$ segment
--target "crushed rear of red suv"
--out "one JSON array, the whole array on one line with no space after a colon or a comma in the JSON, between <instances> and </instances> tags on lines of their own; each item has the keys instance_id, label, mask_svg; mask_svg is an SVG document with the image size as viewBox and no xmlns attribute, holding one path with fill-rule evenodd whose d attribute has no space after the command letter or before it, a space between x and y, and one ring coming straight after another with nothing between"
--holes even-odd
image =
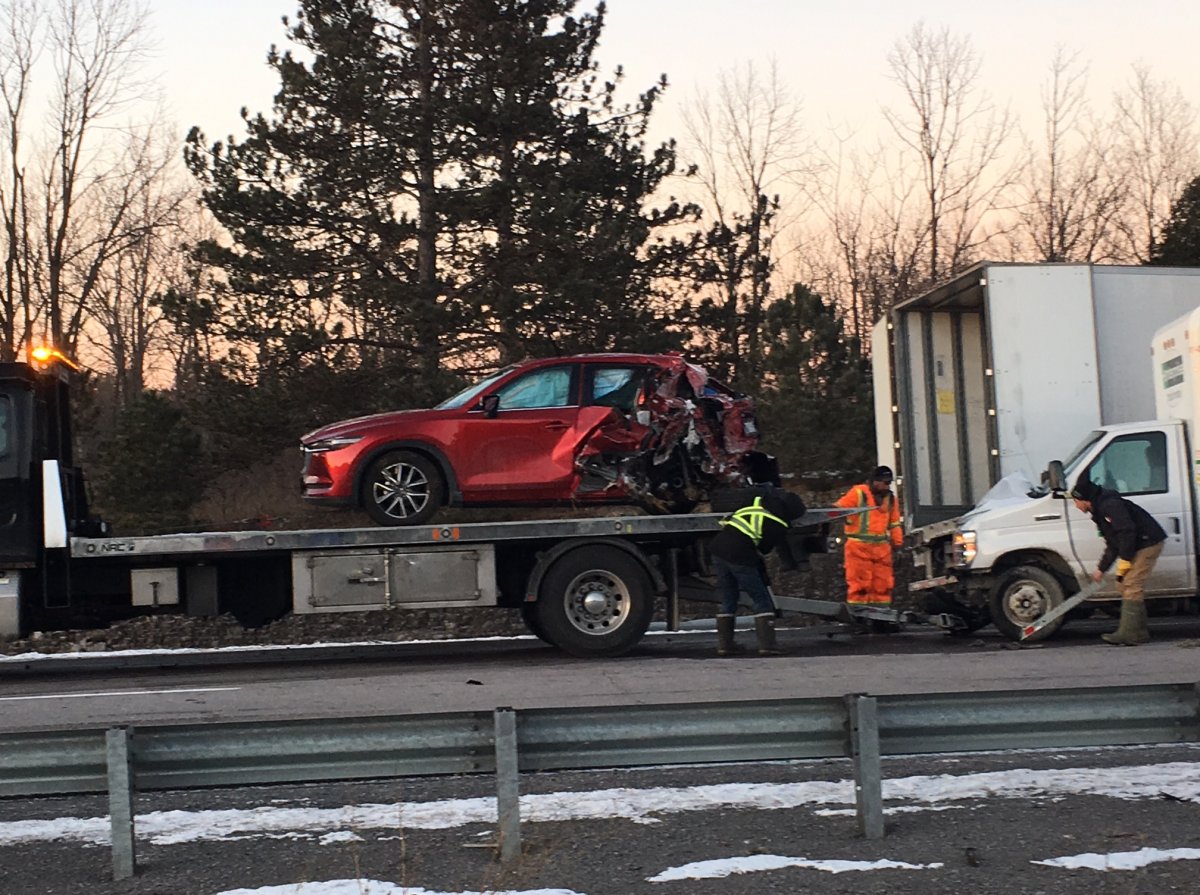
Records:
<instances>
[{"instance_id":1,"label":"crushed rear of red suv","mask_svg":"<svg viewBox=\"0 0 1200 895\"><path fill-rule=\"evenodd\" d=\"M756 450L759 436L752 400L711 379L703 368L674 355L596 354L528 361L505 368L430 409L389 412L330 424L303 436L303 495L315 504L363 507L379 525L422 524L442 506L637 504L652 512L688 512L717 487L779 481L774 459Z\"/></svg>"}]
</instances>

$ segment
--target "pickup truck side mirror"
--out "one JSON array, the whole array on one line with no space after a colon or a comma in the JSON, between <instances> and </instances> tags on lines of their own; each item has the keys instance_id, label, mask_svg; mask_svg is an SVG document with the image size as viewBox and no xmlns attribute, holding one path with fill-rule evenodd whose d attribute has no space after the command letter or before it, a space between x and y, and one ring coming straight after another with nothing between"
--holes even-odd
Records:
<instances>
[{"instance_id":1,"label":"pickup truck side mirror","mask_svg":"<svg viewBox=\"0 0 1200 895\"><path fill-rule=\"evenodd\" d=\"M484 414L488 418L496 418L500 407L500 396L497 394L490 394L482 397L481 404Z\"/></svg>"},{"instance_id":2,"label":"pickup truck side mirror","mask_svg":"<svg viewBox=\"0 0 1200 895\"><path fill-rule=\"evenodd\" d=\"M1067 484L1062 462L1058 460L1052 460L1048 465L1045 476L1045 482L1051 491L1056 492L1062 492L1067 490Z\"/></svg>"}]
</instances>

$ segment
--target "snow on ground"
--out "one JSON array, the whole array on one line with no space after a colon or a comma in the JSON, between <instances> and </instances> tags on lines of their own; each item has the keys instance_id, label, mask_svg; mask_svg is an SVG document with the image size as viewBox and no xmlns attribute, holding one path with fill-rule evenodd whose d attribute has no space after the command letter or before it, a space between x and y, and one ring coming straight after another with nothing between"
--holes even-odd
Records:
<instances>
[{"instance_id":1,"label":"snow on ground","mask_svg":"<svg viewBox=\"0 0 1200 895\"><path fill-rule=\"evenodd\" d=\"M1151 864L1177 860L1200 860L1200 849L1192 848L1161 849L1153 848L1143 848L1137 851L1105 854L1088 853L1030 862L1036 864L1069 869L1087 869L1103 871L1120 870L1136 870Z\"/></svg>"},{"instance_id":2,"label":"snow on ground","mask_svg":"<svg viewBox=\"0 0 1200 895\"><path fill-rule=\"evenodd\" d=\"M409 646L453 643L457 644L480 643L494 641L535 640L534 634L526 635L498 636L457 639L401 640L383 639L340 642L320 642L297 644L248 644L218 647L191 647L115 650L108 650L93 652L28 652L8 656L0 654L0 668L5 664L25 664L42 660L71 660L84 662L143 656L157 656L187 654L232 653L255 651L305 651L385 646Z\"/></svg>"},{"instance_id":3,"label":"snow on ground","mask_svg":"<svg viewBox=\"0 0 1200 895\"><path fill-rule=\"evenodd\" d=\"M938 863L918 865L888 860L865 861L829 860L813 860L806 858L775 855L756 855L744 857L702 861L668 869L648 879L649 882L663 882L690 879L711 879L722 878L732 875L790 868L814 869L835 874L844 872L889 869L918 870L939 868L945 865Z\"/></svg>"},{"instance_id":4,"label":"snow on ground","mask_svg":"<svg viewBox=\"0 0 1200 895\"><path fill-rule=\"evenodd\" d=\"M411 803L359 804L326 809L280 799L249 809L149 812L135 817L135 832L140 839L160 845L205 841L293 838L334 846L361 839L368 831L393 832L399 829L442 829L497 822L494 796ZM920 775L884 780L883 793L889 812L946 810L969 807L958 802L999 798L1037 800L1083 795L1131 800L1160 798L1163 794L1200 804L1200 761L1124 767L1115 775L1110 768L1091 767L1011 770L961 774ZM628 788L523 795L521 799L521 820L530 823L617 818L639 823L661 823L664 816L685 812L736 809L778 810L811 807L817 816L853 813L854 795L853 780L781 783L734 783L684 787ZM943 864L911 864L894 860L851 861L777 855L720 857L662 870L650 882L717 878L789 868L803 868L829 873L934 870ZM59 840L103 847L110 842L108 817L64 818L0 822L0 847ZM379 880L333 880L225 891L213 895L480 895L472 892L446 893ZM1134 852L1053 857L1031 863L1070 870L1129 871L1157 862L1200 859L1200 848L1159 849L1145 848ZM563 889L541 889L488 895L586 895Z\"/></svg>"},{"instance_id":5,"label":"snow on ground","mask_svg":"<svg viewBox=\"0 0 1200 895\"><path fill-rule=\"evenodd\" d=\"M334 880L248 889L242 888L221 892L216 895L582 895L569 889L548 889L526 890L519 892L490 890L486 893L472 892L447 893L375 880Z\"/></svg>"},{"instance_id":6,"label":"snow on ground","mask_svg":"<svg viewBox=\"0 0 1200 895\"><path fill-rule=\"evenodd\" d=\"M481 797L408 803L362 804L328 808L278 802L246 809L183 810L150 812L135 817L137 837L157 845L284 836L338 842L368 830L443 829L497 822L495 797ZM1106 768L1019 769L958 775L920 775L884 780L883 795L891 810L948 808L950 803L992 798L1031 799L1086 795L1128 799L1160 798L1163 794L1200 804L1200 761L1161 764L1125 767L1119 775ZM638 823L660 823L663 816L684 812L735 809L772 810L854 805L853 780L780 783L734 783L680 787L624 788L523 795L519 801L522 820L530 823L618 818ZM103 847L111 841L107 816L0 822L0 847L60 839Z\"/></svg>"}]
</instances>

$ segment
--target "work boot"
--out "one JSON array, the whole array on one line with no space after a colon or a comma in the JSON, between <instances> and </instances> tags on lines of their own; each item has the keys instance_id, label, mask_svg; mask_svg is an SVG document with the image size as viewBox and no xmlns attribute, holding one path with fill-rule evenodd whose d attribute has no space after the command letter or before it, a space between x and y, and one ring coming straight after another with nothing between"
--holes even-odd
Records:
<instances>
[{"instance_id":1,"label":"work boot","mask_svg":"<svg viewBox=\"0 0 1200 895\"><path fill-rule=\"evenodd\" d=\"M777 644L775 629L775 620L773 615L759 615L754 618L758 645L758 654L761 656L780 655L781 652Z\"/></svg>"},{"instance_id":2,"label":"work boot","mask_svg":"<svg viewBox=\"0 0 1200 895\"><path fill-rule=\"evenodd\" d=\"M717 615L716 622L718 639L717 656L724 657L737 651L735 640L735 631L736 617L732 615Z\"/></svg>"},{"instance_id":3,"label":"work boot","mask_svg":"<svg viewBox=\"0 0 1200 895\"><path fill-rule=\"evenodd\" d=\"M1122 600L1121 611L1118 627L1115 632L1102 635L1102 639L1109 644L1118 645L1134 646L1146 643L1150 640L1147 624L1147 613L1144 601Z\"/></svg>"}]
</instances>

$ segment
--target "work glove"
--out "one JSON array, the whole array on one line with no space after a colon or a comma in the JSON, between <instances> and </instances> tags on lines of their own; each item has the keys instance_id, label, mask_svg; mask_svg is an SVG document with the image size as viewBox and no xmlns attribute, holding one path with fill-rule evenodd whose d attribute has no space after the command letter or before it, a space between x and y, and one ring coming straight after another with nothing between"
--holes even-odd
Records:
<instances>
[{"instance_id":1,"label":"work glove","mask_svg":"<svg viewBox=\"0 0 1200 895\"><path fill-rule=\"evenodd\" d=\"M1118 559L1117 561L1115 570L1116 574L1116 581L1121 582L1132 566L1132 562L1124 559Z\"/></svg>"}]
</instances>

